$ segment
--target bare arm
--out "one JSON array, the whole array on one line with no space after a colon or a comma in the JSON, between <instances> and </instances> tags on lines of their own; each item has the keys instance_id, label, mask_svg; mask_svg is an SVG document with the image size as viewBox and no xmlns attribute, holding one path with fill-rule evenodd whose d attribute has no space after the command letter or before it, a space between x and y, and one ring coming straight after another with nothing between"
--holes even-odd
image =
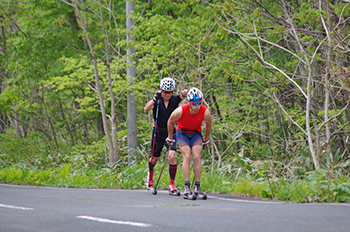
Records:
<instances>
[{"instance_id":1,"label":"bare arm","mask_svg":"<svg viewBox=\"0 0 350 232\"><path fill-rule=\"evenodd\" d=\"M156 103L152 98L151 100L147 102L144 108L144 112L147 113L151 110L153 109L153 108Z\"/></svg>"},{"instance_id":2,"label":"bare arm","mask_svg":"<svg viewBox=\"0 0 350 232\"><path fill-rule=\"evenodd\" d=\"M168 133L168 137L169 139L173 139L173 134L174 126L178 118L179 119L182 115L182 108L181 106L176 109L175 109L171 115L168 120L167 127Z\"/></svg>"},{"instance_id":3,"label":"bare arm","mask_svg":"<svg viewBox=\"0 0 350 232\"><path fill-rule=\"evenodd\" d=\"M209 138L211 132L212 126L212 117L210 112L208 108L207 108L205 112L204 119L206 125L205 128L205 137L208 138Z\"/></svg>"},{"instance_id":4,"label":"bare arm","mask_svg":"<svg viewBox=\"0 0 350 232\"><path fill-rule=\"evenodd\" d=\"M161 100L162 94L161 90L157 92L152 99L147 102L144 108L144 112L146 113L153 109L155 104L156 104L158 100L158 103L160 98Z\"/></svg>"}]
</instances>

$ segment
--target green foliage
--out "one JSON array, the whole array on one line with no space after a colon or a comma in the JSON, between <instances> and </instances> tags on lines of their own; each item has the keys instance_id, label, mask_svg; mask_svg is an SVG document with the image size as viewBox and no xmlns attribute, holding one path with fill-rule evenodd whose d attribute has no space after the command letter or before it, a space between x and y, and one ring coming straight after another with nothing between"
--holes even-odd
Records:
<instances>
[{"instance_id":1,"label":"green foliage","mask_svg":"<svg viewBox=\"0 0 350 232\"><path fill-rule=\"evenodd\" d=\"M40 135L39 133L35 133L35 135L29 136L28 139L24 139L17 137L15 137L9 134L0 134L0 168L8 166L12 164L16 164L20 166L28 164L31 165L36 165L34 164L41 161L39 160L33 160L33 155L41 153L40 146L38 146Z\"/></svg>"},{"instance_id":2,"label":"green foliage","mask_svg":"<svg viewBox=\"0 0 350 232\"><path fill-rule=\"evenodd\" d=\"M0 180L20 184L54 185L67 187L130 188L142 188L145 169L144 161L150 152L151 119L143 111L144 104L157 91L161 77L170 76L177 80L177 91L194 86L202 88L205 101L213 115L214 122L211 137L212 144L203 153L204 170L203 177L203 188L213 192L231 193L297 202L337 202L348 201L349 186L348 181L350 161L348 155L348 110L342 111L345 106L348 70L346 44L340 38L347 38L349 25L343 19L350 15L348 4L330 4L329 17L325 10L312 2L286 2L284 7L277 1L244 1L238 4L232 1L213 1L200 3L194 0L175 1L169 0L135 1L133 42L137 75L134 85L129 86L126 75L127 63L126 51L127 47L125 23L125 1L114 1L112 9L102 15L107 35L103 34L101 18L93 12L98 12L98 2L90 1L79 2L81 9L92 9L83 14L97 60L98 76L94 72L85 34L82 30L73 8L61 1L42 0L23 3L10 1L0 3L2 14L1 27L8 28L2 36L4 46L0 54L1 69L0 118ZM323 170L315 170L306 136L291 120L306 129L306 100L296 85L306 92L308 69L312 78L312 89L308 96L312 106L310 130L312 140L316 141L315 130L324 122L325 78L329 73L331 105L327 117L343 113L329 123L332 137L328 148L328 139L322 127L318 148ZM116 117L120 160L112 166L108 166L108 147L99 127L101 106L95 90L95 77L99 78L107 114L115 107L118 113ZM130 89L136 93L138 126L139 155L133 165L128 165L126 93ZM114 70L112 88L116 98L116 105L112 106L108 92L107 68ZM328 46L331 52L331 68L325 71ZM326 33L320 17L330 21L330 33ZM110 46L110 64L106 61L105 38ZM167 188L167 178L162 178L160 188ZM332 43L328 44L325 35L330 35ZM312 62L309 70L305 61ZM181 169L177 178L181 181ZM155 171L160 172L160 164ZM268 63L279 69L272 68Z\"/></svg>"},{"instance_id":3,"label":"green foliage","mask_svg":"<svg viewBox=\"0 0 350 232\"><path fill-rule=\"evenodd\" d=\"M94 142L90 145L78 145L74 146L72 150L69 154L69 163L73 165L75 169L98 169L105 166L106 163L108 163L108 154L106 154L106 152L105 148L107 144L106 145L106 140L104 137L101 141Z\"/></svg>"},{"instance_id":4,"label":"green foliage","mask_svg":"<svg viewBox=\"0 0 350 232\"><path fill-rule=\"evenodd\" d=\"M344 176L332 179L327 179L326 172L322 170L318 170L312 171L305 175L305 178L294 181L288 181L284 177L278 178L267 175L269 168L266 164L259 167L249 163L241 157L236 161L241 165L241 170L237 169L223 168L215 170L210 173L204 165L201 181L202 188L209 192L232 194L269 199L279 200L298 203L303 202L349 202L350 184L349 178ZM27 167L11 166L0 169L0 181L7 183L52 186L67 187L90 188L114 188L137 189L145 188L143 183L147 172L147 162L143 161L139 161L127 166L127 162L120 162L112 167L103 167L96 169L85 168L81 165L64 164L52 169L41 170L35 167ZM158 187L160 189L167 189L168 183L168 165L166 165ZM179 165L176 180L178 188L182 190L182 174L181 165ZM158 176L163 165L161 159L159 163L155 168L156 176ZM193 178L193 172L190 177Z\"/></svg>"}]
</instances>

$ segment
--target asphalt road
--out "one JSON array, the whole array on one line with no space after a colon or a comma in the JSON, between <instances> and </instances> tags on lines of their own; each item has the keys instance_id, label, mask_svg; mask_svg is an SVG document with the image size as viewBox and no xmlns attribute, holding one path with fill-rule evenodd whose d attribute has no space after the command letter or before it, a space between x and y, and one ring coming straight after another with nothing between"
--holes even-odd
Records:
<instances>
[{"instance_id":1,"label":"asphalt road","mask_svg":"<svg viewBox=\"0 0 350 232\"><path fill-rule=\"evenodd\" d=\"M207 200L198 200L194 201L186 200L181 196L171 196L165 191L158 191L158 195L152 195L148 190L106 190L59 188L28 186L19 186L0 184L0 232L33 231L37 232L48 231L66 231L83 232L96 231L100 232L119 231L182 231L212 231L267 232L275 231L282 232L316 231L321 232L340 231L350 231L350 204L287 204L283 202L266 201L235 197L226 195L209 194Z\"/></svg>"}]
</instances>

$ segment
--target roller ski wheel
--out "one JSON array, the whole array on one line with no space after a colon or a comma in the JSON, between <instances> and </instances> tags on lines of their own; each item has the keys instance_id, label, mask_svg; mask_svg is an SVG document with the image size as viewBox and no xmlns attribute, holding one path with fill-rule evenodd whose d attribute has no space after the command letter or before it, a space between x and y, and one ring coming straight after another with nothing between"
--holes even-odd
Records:
<instances>
[{"instance_id":1,"label":"roller ski wheel","mask_svg":"<svg viewBox=\"0 0 350 232\"><path fill-rule=\"evenodd\" d=\"M157 195L157 190L155 189L153 189L152 192L153 195Z\"/></svg>"},{"instance_id":2,"label":"roller ski wheel","mask_svg":"<svg viewBox=\"0 0 350 232\"><path fill-rule=\"evenodd\" d=\"M200 199L205 200L207 199L207 195L204 193L200 194L195 194L196 198L196 199Z\"/></svg>"},{"instance_id":3,"label":"roller ski wheel","mask_svg":"<svg viewBox=\"0 0 350 232\"><path fill-rule=\"evenodd\" d=\"M182 193L178 190L170 190L169 188L169 195L176 196L180 196L181 194Z\"/></svg>"},{"instance_id":4,"label":"roller ski wheel","mask_svg":"<svg viewBox=\"0 0 350 232\"><path fill-rule=\"evenodd\" d=\"M184 198L184 199L191 200L196 200L196 196L192 191L190 187L191 186L185 185Z\"/></svg>"},{"instance_id":5,"label":"roller ski wheel","mask_svg":"<svg viewBox=\"0 0 350 232\"><path fill-rule=\"evenodd\" d=\"M205 200L207 199L207 195L201 191L200 186L198 186L196 185L194 189L194 194L198 200L199 199Z\"/></svg>"},{"instance_id":6,"label":"roller ski wheel","mask_svg":"<svg viewBox=\"0 0 350 232\"><path fill-rule=\"evenodd\" d=\"M184 193L184 199L191 200L196 200L196 195L194 194L187 194L185 195Z\"/></svg>"},{"instance_id":7,"label":"roller ski wheel","mask_svg":"<svg viewBox=\"0 0 350 232\"><path fill-rule=\"evenodd\" d=\"M157 194L157 190L152 186L150 186L149 185L148 190L150 190L154 196L155 195Z\"/></svg>"}]
</instances>

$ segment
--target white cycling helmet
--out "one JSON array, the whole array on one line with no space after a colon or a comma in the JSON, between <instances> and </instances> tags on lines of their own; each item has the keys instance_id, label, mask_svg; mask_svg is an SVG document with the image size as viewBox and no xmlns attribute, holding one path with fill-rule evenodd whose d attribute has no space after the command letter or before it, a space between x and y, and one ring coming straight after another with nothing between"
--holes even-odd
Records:
<instances>
[{"instance_id":1,"label":"white cycling helmet","mask_svg":"<svg viewBox=\"0 0 350 232\"><path fill-rule=\"evenodd\" d=\"M167 78L163 78L160 82L160 89L164 91L168 91L170 92L174 91L175 87L175 82L172 78L166 77Z\"/></svg>"},{"instance_id":2,"label":"white cycling helmet","mask_svg":"<svg viewBox=\"0 0 350 232\"><path fill-rule=\"evenodd\" d=\"M188 101L195 102L201 101L203 99L203 95L201 91L198 89L194 87L192 87L188 92L187 97Z\"/></svg>"}]
</instances>

